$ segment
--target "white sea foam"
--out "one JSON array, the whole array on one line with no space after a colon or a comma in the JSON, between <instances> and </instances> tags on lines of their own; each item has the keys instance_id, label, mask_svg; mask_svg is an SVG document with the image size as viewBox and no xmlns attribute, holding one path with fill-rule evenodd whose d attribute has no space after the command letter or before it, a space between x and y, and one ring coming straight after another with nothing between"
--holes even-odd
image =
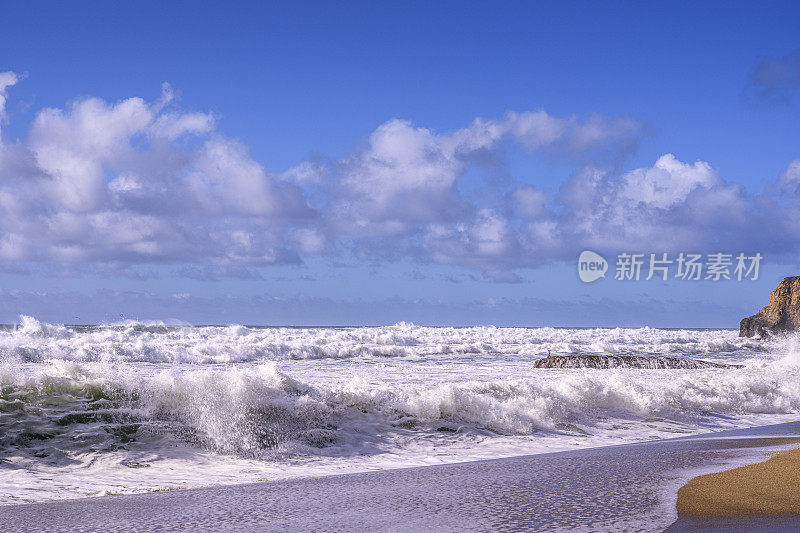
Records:
<instances>
[{"instance_id":1,"label":"white sea foam","mask_svg":"<svg viewBox=\"0 0 800 533\"><path fill-rule=\"evenodd\" d=\"M54 358L83 361L105 360L162 363L223 363L291 359L329 359L419 357L458 354L496 354L536 356L548 353L581 353L695 355L735 354L744 351L759 350L760 341L740 338L729 330L667 330L647 328L625 329L498 328L492 327L456 328L428 328L401 323L394 326L369 328L252 328L237 326L196 328L134 323L101 327L73 328L45 324L24 315L17 330L0 332L0 359L33 362L45 361Z\"/></svg>"},{"instance_id":2,"label":"white sea foam","mask_svg":"<svg viewBox=\"0 0 800 533\"><path fill-rule=\"evenodd\" d=\"M82 328L55 326L24 317L19 327L0 334L0 481L23 480L1 484L0 501L36 500L111 492L121 492L442 462L643 440L782 420L800 411L800 349L794 337L769 343L740 338L731 330L456 328L427 328L404 324L379 328L326 328L168 327L152 323ZM745 364L747 368L693 370L593 369L535 370L530 362L546 353L614 353L686 356Z\"/></svg>"}]
</instances>

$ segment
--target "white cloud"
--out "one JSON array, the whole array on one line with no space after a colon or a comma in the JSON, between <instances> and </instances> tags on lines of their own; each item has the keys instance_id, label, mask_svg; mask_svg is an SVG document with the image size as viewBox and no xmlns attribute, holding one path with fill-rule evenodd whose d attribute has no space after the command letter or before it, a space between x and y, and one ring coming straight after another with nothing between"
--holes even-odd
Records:
<instances>
[{"instance_id":1,"label":"white cloud","mask_svg":"<svg viewBox=\"0 0 800 533\"><path fill-rule=\"evenodd\" d=\"M397 118L380 125L364 142L343 158L302 161L284 171L270 171L240 142L222 135L212 114L181 111L169 85L155 102L133 97L114 103L97 98L81 98L62 109L50 108L38 112L23 143L0 144L0 269L33 261L95 267L135 275L130 268L155 263L179 264L183 275L203 280L229 276L256 279L255 266L300 261L312 255L348 252L367 261L402 258L470 267L497 281L517 281L513 270L571 257L581 249L662 251L716 248L727 243L739 248L762 238L754 227L773 227L770 242L789 250L800 244L800 212L794 193L785 199L748 194L738 184L726 182L708 162L682 162L671 153L659 157L653 165L624 172L614 171L645 133L643 127L627 117L554 117L543 111L509 112L497 119L476 119L463 128L443 134ZM557 191L533 180L486 178L507 172L505 153L516 148L532 157L556 158L578 169ZM780 191L798 192L800 160L791 163L778 181ZM6 90L20 77L0 73L0 114L5 106Z\"/></svg>"},{"instance_id":2,"label":"white cloud","mask_svg":"<svg viewBox=\"0 0 800 533\"><path fill-rule=\"evenodd\" d=\"M210 114L182 111L175 106L172 90L166 85L160 99L152 104L138 97L110 103L98 98L80 98L64 109L47 108L36 114L25 144L0 145L0 260L33 260L122 266L160 262L255 265L296 260L294 231L308 227L316 215L298 186L266 171L241 144L215 132L215 120ZM304 250L323 246L307 235Z\"/></svg>"},{"instance_id":3,"label":"white cloud","mask_svg":"<svg viewBox=\"0 0 800 533\"><path fill-rule=\"evenodd\" d=\"M667 154L660 157L655 163L653 167L638 169L623 175L620 193L620 198L628 201L633 205L639 204L657 208L668 208L686 200L687 196L696 189L708 190L722 183L717 173L708 163L700 161L690 165L678 161L673 154Z\"/></svg>"},{"instance_id":4,"label":"white cloud","mask_svg":"<svg viewBox=\"0 0 800 533\"><path fill-rule=\"evenodd\" d=\"M460 148L465 151L471 151L490 148L501 140L510 139L530 151L542 151L551 155L556 155L564 157L579 158L588 154L595 157L601 154L614 155L624 154L634 150L645 132L641 124L629 118L621 117L605 117L594 114L583 120L576 116L572 116L564 118L554 117L543 111L533 111L519 112L508 111L502 119L488 120L477 119L467 128L460 130L453 135L460 143Z\"/></svg>"},{"instance_id":5,"label":"white cloud","mask_svg":"<svg viewBox=\"0 0 800 533\"><path fill-rule=\"evenodd\" d=\"M524 219L533 219L541 217L545 213L547 199L546 194L541 190L529 185L523 185L516 188L512 194L512 202L514 211L517 216Z\"/></svg>"},{"instance_id":6,"label":"white cloud","mask_svg":"<svg viewBox=\"0 0 800 533\"><path fill-rule=\"evenodd\" d=\"M789 192L796 193L800 191L800 159L797 159L790 162L786 169L781 174L779 180L779 184L782 189Z\"/></svg>"},{"instance_id":7,"label":"white cloud","mask_svg":"<svg viewBox=\"0 0 800 533\"><path fill-rule=\"evenodd\" d=\"M455 145L450 138L438 136L428 129L415 127L409 121L393 120L380 126L370 137L366 146L338 164L342 176L334 193L340 196L332 207L332 216L338 232L345 236L361 237L398 235L413 231L418 225L456 219L466 208L455 188L455 182L463 170L463 164L455 155Z\"/></svg>"},{"instance_id":8,"label":"white cloud","mask_svg":"<svg viewBox=\"0 0 800 533\"><path fill-rule=\"evenodd\" d=\"M652 167L636 169L618 176L590 168L584 169L565 185L562 196L564 214L563 232L567 237L567 243L575 246L635 251L650 250L655 246L662 252L677 249L704 249L730 235L739 240L739 245L745 244L741 231L747 222L746 212L751 204L738 185L725 183L708 163L700 161L690 164L679 161L670 153L658 159Z\"/></svg>"},{"instance_id":9,"label":"white cloud","mask_svg":"<svg viewBox=\"0 0 800 533\"><path fill-rule=\"evenodd\" d=\"M130 140L135 134L143 132L152 119L151 111L144 101L138 98L132 98L111 106L96 97L75 102L68 111L57 109L45 109L37 115L29 134L29 147L42 171L54 180L55 186L48 191L55 202L59 202L69 209L87 211L97 208L104 199L104 187L105 167L114 163L131 152Z\"/></svg>"},{"instance_id":10,"label":"white cloud","mask_svg":"<svg viewBox=\"0 0 800 533\"><path fill-rule=\"evenodd\" d=\"M287 209L303 209L302 200L299 195L299 190L286 188L283 195L278 189L279 185L275 177L268 174L263 167L251 158L246 148L238 142L228 139L215 138L206 141L195 155L187 181L189 187L207 212L259 216L277 216Z\"/></svg>"},{"instance_id":11,"label":"white cloud","mask_svg":"<svg viewBox=\"0 0 800 533\"><path fill-rule=\"evenodd\" d=\"M390 237L420 233L429 224L444 224L470 217L473 210L456 186L476 155L501 150L504 142L511 142L529 150L560 156L619 152L624 153L632 149L642 134L642 127L630 119L608 118L593 115L583 122L576 117L561 118L553 117L542 111L517 113L509 112L501 119L476 119L467 127L445 134L439 134L406 121L394 119L383 124L369 137L366 145L338 163L334 173L339 175L334 193L338 201L330 213L337 232L343 237ZM527 202L537 201L528 193Z\"/></svg>"},{"instance_id":12,"label":"white cloud","mask_svg":"<svg viewBox=\"0 0 800 533\"><path fill-rule=\"evenodd\" d=\"M508 277L499 274L519 265L518 258L521 250L510 221L500 213L487 208L478 210L470 219L452 226L440 225L429 226L422 237L422 250L426 257L435 262L446 264L465 266L481 270L490 277L507 281Z\"/></svg>"},{"instance_id":13,"label":"white cloud","mask_svg":"<svg viewBox=\"0 0 800 533\"><path fill-rule=\"evenodd\" d=\"M22 76L16 73L9 71L0 72L0 141L2 141L2 128L3 124L6 120L6 104L8 95L7 93L7 89L17 84L22 78Z\"/></svg>"}]
</instances>

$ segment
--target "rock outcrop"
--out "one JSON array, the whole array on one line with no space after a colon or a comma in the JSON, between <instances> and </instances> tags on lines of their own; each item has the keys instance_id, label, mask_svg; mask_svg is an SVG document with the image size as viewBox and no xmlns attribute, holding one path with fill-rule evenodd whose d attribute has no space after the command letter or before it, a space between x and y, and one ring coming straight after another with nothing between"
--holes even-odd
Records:
<instances>
[{"instance_id":1,"label":"rock outcrop","mask_svg":"<svg viewBox=\"0 0 800 533\"><path fill-rule=\"evenodd\" d=\"M771 293L769 303L753 316L740 320L740 337L750 337L756 335L766 337L774 333L795 331L800 329L800 276L786 277Z\"/></svg>"},{"instance_id":2,"label":"rock outcrop","mask_svg":"<svg viewBox=\"0 0 800 533\"><path fill-rule=\"evenodd\" d=\"M599 369L618 368L667 369L694 369L717 368L738 368L743 365L732 365L680 357L641 356L615 355L572 355L554 356L550 355L533 363L535 368L595 368Z\"/></svg>"}]
</instances>

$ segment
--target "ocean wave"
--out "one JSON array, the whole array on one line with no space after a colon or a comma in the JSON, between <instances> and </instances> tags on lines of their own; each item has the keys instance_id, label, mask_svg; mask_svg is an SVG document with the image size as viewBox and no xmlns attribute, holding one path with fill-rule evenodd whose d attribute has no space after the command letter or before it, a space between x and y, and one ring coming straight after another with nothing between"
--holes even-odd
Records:
<instances>
[{"instance_id":1,"label":"ocean wave","mask_svg":"<svg viewBox=\"0 0 800 533\"><path fill-rule=\"evenodd\" d=\"M79 361L111 361L206 364L255 362L265 360L424 358L478 354L529 357L557 354L580 354L718 356L765 350L763 341L741 338L733 330L668 330L648 328L624 329L495 328L491 327L451 328L430 328L401 323L393 326L366 328L256 328L237 325L217 327L168 326L163 324L129 322L115 325L80 327L47 324L23 315L17 328L0 331L0 361L40 362L56 359Z\"/></svg>"},{"instance_id":2,"label":"ocean wave","mask_svg":"<svg viewBox=\"0 0 800 533\"><path fill-rule=\"evenodd\" d=\"M0 492L0 502L30 501L100 493L264 479L293 475L310 475L501 456L618 443L786 420L800 410L800 337L784 337L766 342L740 338L731 330L500 328L428 328L404 323L378 328L257 328L238 325L209 327L133 322L96 326L55 326L24 316L17 326L0 329L0 479L7 488ZM678 357L746 365L737 369L536 369L533 362L548 354Z\"/></svg>"},{"instance_id":3,"label":"ocean wave","mask_svg":"<svg viewBox=\"0 0 800 533\"><path fill-rule=\"evenodd\" d=\"M218 453L267 458L316 455L339 456L392 452L419 440L441 441L490 435L587 434L610 431L621 424L642 428L649 435L656 426L670 432L675 426L714 427L726 418L747 415L796 413L800 407L800 367L775 365L741 370L671 371L614 370L548 373L547 377L505 380L442 382L427 384L377 384L357 377L341 386L310 385L281 372L274 362L251 366L178 372L167 369L145 375L126 364L54 362L43 366L5 365L0 374L0 445L3 455L24 453L30 460L66 464L99 453L151 449L178 444Z\"/></svg>"}]
</instances>

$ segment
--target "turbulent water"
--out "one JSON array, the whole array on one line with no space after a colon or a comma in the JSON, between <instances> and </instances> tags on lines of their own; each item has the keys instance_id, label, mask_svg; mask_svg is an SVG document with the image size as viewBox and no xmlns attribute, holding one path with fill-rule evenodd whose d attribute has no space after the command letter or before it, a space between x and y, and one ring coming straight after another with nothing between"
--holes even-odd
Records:
<instances>
[{"instance_id":1,"label":"turbulent water","mask_svg":"<svg viewBox=\"0 0 800 533\"><path fill-rule=\"evenodd\" d=\"M739 338L734 330L495 328L430 328L404 324L373 328L172 327L138 324L83 327L48 325L23 316L20 324L0 330L0 503L40 500L428 464L628 442L795 419L800 405L800 341L792 337L770 342ZM532 362L550 353L679 356L745 366L739 369L535 369Z\"/></svg>"}]
</instances>

